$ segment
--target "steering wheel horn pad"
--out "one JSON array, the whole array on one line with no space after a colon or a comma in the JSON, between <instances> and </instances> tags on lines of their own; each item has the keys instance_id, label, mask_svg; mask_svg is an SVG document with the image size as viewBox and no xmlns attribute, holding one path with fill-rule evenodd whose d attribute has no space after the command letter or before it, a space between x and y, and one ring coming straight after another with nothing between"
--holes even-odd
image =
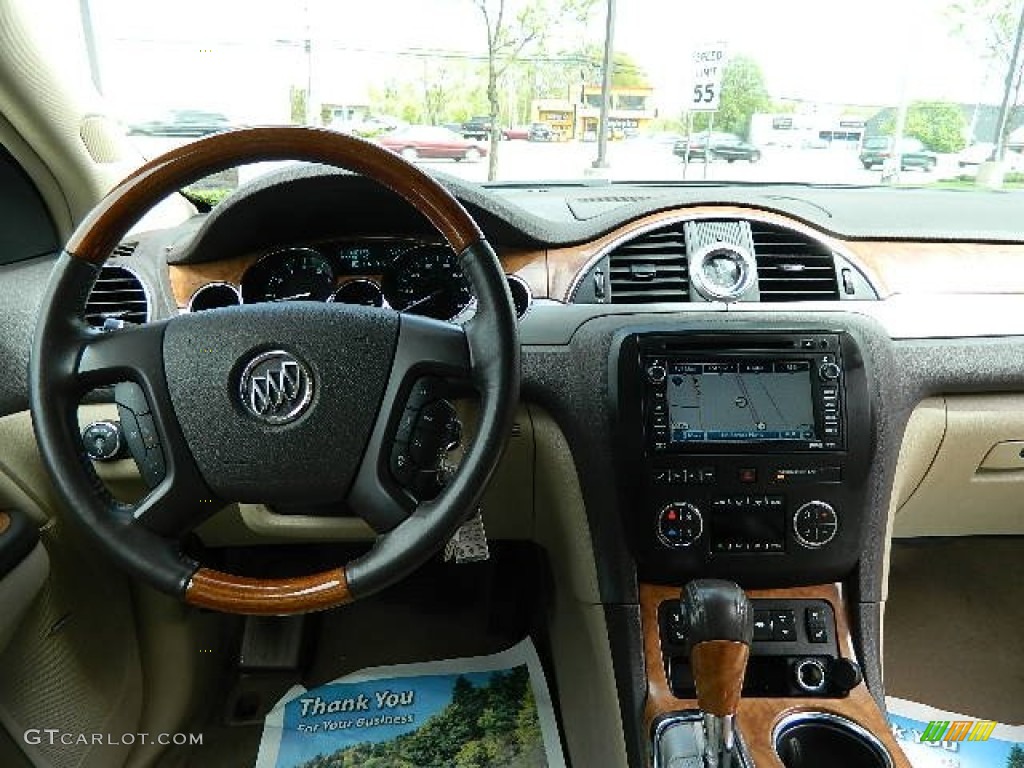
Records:
<instances>
[{"instance_id":1,"label":"steering wheel horn pad","mask_svg":"<svg viewBox=\"0 0 1024 768\"><path fill-rule=\"evenodd\" d=\"M201 312L173 319L164 332L164 362L172 404L189 449L210 489L220 498L249 503L284 503L298 501L313 504L336 502L345 497L361 461L385 391L398 338L399 318L394 312L356 306L299 302L245 306L222 312ZM290 395L309 393L309 404L294 422L279 424L253 413L245 404L254 397L259 405L287 404ZM270 351L282 351L296 362L272 364L262 376L250 378L243 393L244 368Z\"/></svg>"},{"instance_id":2,"label":"steering wheel horn pad","mask_svg":"<svg viewBox=\"0 0 1024 768\"><path fill-rule=\"evenodd\" d=\"M440 549L476 505L502 453L518 399L520 369L517 322L501 263L466 210L431 176L371 142L325 130L275 127L232 131L203 138L152 160L124 180L83 220L55 265L37 324L30 363L29 394L38 447L67 515L80 524L105 554L136 577L191 604L224 612L279 615L331 608L374 593L407 576ZM163 197L207 175L242 163L279 160L319 162L355 171L386 186L424 215L453 247L477 297L476 315L462 327L381 309L302 302L247 306L204 312L102 334L86 326L81 315L102 263L137 220ZM307 576L273 579L225 573L203 566L182 552L183 536L228 501L342 501L380 533L370 551L348 564ZM424 374L458 377L472 383L479 394L478 430L464 453L458 470L434 500L417 504L388 478L389 439L412 381ZM113 500L97 476L78 435L77 408L84 393L120 382L134 382L145 398L135 406L152 424L167 465L163 480L133 507Z\"/></svg>"}]
</instances>

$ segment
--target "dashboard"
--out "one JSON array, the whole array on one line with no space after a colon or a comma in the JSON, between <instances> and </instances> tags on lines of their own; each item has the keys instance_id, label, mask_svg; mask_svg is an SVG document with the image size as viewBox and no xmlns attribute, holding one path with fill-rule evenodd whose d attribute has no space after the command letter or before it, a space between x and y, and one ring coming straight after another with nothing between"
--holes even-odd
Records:
<instances>
[{"instance_id":1,"label":"dashboard","mask_svg":"<svg viewBox=\"0 0 1024 768\"><path fill-rule=\"evenodd\" d=\"M602 604L623 692L639 652L638 584L676 584L696 574L724 576L752 588L841 582L852 589L851 613L871 661L885 593L886 546L920 488L930 513L946 499L970 498L971 514L947 514L944 533L1024 533L1008 499L1021 497L1020 419L1006 416L1024 389L1024 241L1012 196L994 196L975 211L962 195L909 190L582 184L475 185L443 181L477 221L499 256L520 318L523 402L515 436L484 507L496 518L495 537L529 538L549 523L536 503L542 488L578 486L581 522L572 535L593 558L596 599ZM307 169L270 176L178 226L129 233L100 273L86 312L94 324L159 321L184 312L216 312L251 303L309 301L377 305L459 324L471 316L474 301L451 249L401 200L356 176ZM255 541L353 541L340 520L302 509L275 517L249 510L242 529L211 530L209 547L247 546ZM41 295L14 290L2 343L30 338ZM11 352L10 376L0 386L4 413L23 411L25 365ZM14 285L44 287L49 260L6 267ZM643 692L621 698L623 713L639 711ZM880 689L880 666L867 665L864 675ZM915 536L930 530L917 514ZM985 517L977 508L1011 511ZM971 455L948 447L970 443Z\"/></svg>"}]
</instances>

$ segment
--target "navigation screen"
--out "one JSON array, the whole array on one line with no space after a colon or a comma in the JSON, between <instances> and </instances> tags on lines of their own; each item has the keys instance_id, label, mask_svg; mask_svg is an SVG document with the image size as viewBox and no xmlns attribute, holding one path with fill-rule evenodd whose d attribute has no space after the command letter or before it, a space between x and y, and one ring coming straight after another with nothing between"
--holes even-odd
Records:
<instances>
[{"instance_id":1,"label":"navigation screen","mask_svg":"<svg viewBox=\"0 0 1024 768\"><path fill-rule=\"evenodd\" d=\"M736 362L672 363L667 383L667 397L672 443L791 440L811 440L816 439L813 412L813 401L809 361Z\"/></svg>"}]
</instances>

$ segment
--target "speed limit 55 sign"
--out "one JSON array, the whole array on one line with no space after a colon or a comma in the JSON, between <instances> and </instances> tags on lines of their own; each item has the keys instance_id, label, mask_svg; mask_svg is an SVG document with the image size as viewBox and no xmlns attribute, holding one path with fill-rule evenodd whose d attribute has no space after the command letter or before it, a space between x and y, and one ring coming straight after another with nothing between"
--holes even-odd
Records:
<instances>
[{"instance_id":1,"label":"speed limit 55 sign","mask_svg":"<svg viewBox=\"0 0 1024 768\"><path fill-rule=\"evenodd\" d=\"M692 91L689 95L689 110L694 111L717 111L720 103L722 77L726 61L726 50L724 44L719 43L699 47L694 51L692 62L693 66Z\"/></svg>"}]
</instances>

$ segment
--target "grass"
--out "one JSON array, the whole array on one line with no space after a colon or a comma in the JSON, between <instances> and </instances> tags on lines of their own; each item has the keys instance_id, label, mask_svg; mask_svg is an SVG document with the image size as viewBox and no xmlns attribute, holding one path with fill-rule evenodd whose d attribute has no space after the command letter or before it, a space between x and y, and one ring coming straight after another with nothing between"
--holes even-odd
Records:
<instances>
[{"instance_id":1,"label":"grass","mask_svg":"<svg viewBox=\"0 0 1024 768\"><path fill-rule=\"evenodd\" d=\"M924 185L915 184L906 186L926 186L927 188L981 191L994 191L977 184L973 175L961 175L953 179L947 179ZM1005 174L1002 190L1024 190L1024 173L1016 172Z\"/></svg>"}]
</instances>

